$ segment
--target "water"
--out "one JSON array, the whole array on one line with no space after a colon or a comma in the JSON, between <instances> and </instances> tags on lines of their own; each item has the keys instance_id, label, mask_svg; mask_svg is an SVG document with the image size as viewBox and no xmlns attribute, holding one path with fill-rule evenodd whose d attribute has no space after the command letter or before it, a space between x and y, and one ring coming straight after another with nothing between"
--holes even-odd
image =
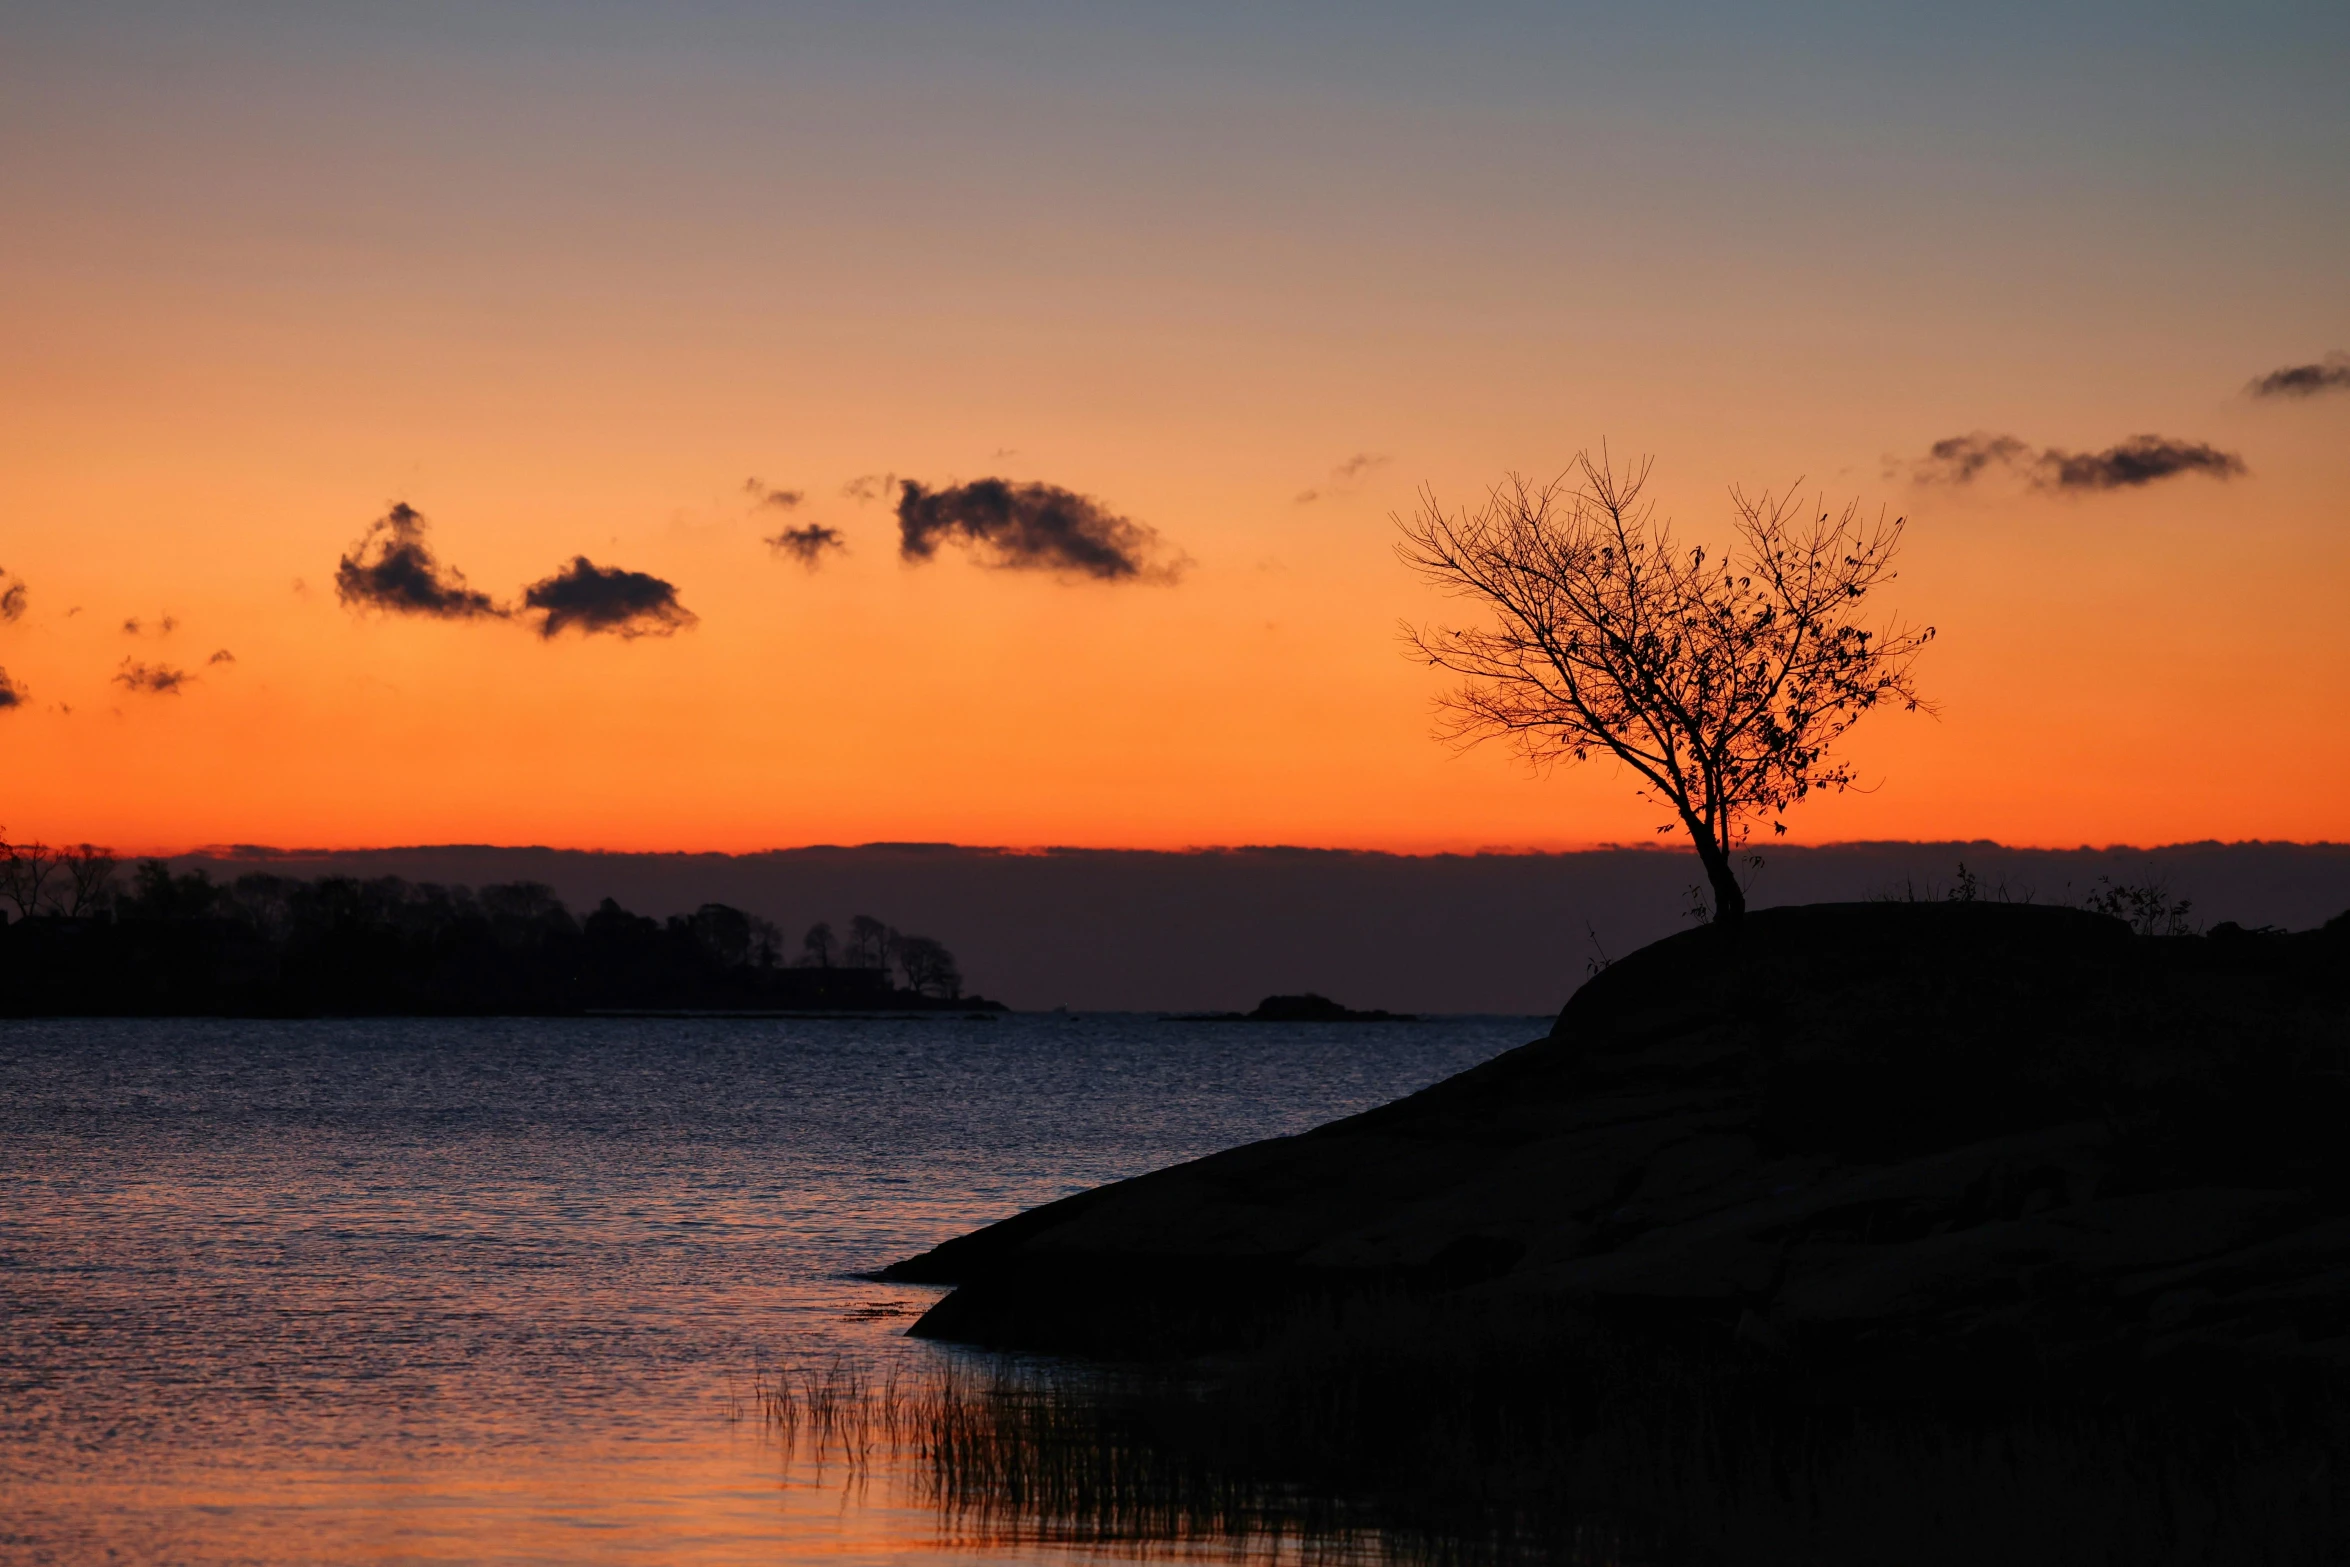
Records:
<instances>
[{"instance_id":1,"label":"water","mask_svg":"<svg viewBox=\"0 0 2350 1567\"><path fill-rule=\"evenodd\" d=\"M0 1023L0 1558L10 1562L722 1562L1034 1559L1045 1550L961 1541L901 1491L786 1462L756 1422L734 1419L755 1366L786 1358L941 1354L900 1335L937 1292L853 1277L991 1219L1091 1185L1366 1108L1456 1072L1542 1031L1529 1019L1293 1027L1174 1024L1130 1016L976 1021L399 1020L275 1023L167 1020Z\"/></svg>"}]
</instances>

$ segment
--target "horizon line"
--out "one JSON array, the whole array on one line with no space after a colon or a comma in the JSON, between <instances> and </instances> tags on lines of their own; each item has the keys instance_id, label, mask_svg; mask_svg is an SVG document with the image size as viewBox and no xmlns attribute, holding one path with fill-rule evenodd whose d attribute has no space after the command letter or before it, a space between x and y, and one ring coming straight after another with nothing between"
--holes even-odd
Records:
<instances>
[{"instance_id":1,"label":"horizon line","mask_svg":"<svg viewBox=\"0 0 2350 1567\"><path fill-rule=\"evenodd\" d=\"M1067 844L1012 845L913 840L874 840L850 844L823 842L745 850L693 849L622 849L536 843L462 842L286 847L255 844L206 844L179 850L123 854L122 859L253 861L260 862L378 854L471 853L572 855L592 857L745 860L805 854L883 851L945 853L1010 858L1106 855L1149 855L1175 858L1274 854L1402 859L1560 858L1603 854L1682 855L1694 852L1685 844L1601 841L1562 849L1500 845L1448 850L1404 850L1368 847L1264 843L1209 844L1168 847ZM1905 848L1949 848L2018 853L2148 853L2207 848L2283 847L2310 850L2350 850L2350 841L2330 839L2203 838L2154 843L2010 843L1994 838L1837 839L1809 844L1777 842L1770 853Z\"/></svg>"}]
</instances>

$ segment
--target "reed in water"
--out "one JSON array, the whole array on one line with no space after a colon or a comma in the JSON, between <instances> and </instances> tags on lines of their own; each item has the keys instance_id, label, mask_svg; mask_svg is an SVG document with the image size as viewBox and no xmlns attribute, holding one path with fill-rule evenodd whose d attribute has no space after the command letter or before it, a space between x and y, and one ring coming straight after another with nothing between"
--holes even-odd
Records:
<instances>
[{"instance_id":1,"label":"reed in water","mask_svg":"<svg viewBox=\"0 0 2350 1567\"><path fill-rule=\"evenodd\" d=\"M2334 1562L2350 1557L2350 1404L2335 1386L2174 1386L2162 1396L1910 1400L1814 1386L1780 1363L1633 1344L1570 1320L1479 1322L1473 1309L1399 1299L1305 1314L1259 1352L1224 1362L1115 1367L959 1358L885 1371L847 1361L762 1373L756 1413L788 1453L859 1472L892 1463L954 1542L983 1547L1043 1543L1303 1561L1370 1555L1406 1563L1780 1563L1978 1567Z\"/></svg>"}]
</instances>

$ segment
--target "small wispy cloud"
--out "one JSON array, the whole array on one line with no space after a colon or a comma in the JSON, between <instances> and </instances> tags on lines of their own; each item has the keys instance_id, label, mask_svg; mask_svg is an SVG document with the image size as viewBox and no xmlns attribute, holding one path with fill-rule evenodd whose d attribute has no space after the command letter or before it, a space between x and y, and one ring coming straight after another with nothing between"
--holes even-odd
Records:
<instances>
[{"instance_id":1,"label":"small wispy cloud","mask_svg":"<svg viewBox=\"0 0 2350 1567\"><path fill-rule=\"evenodd\" d=\"M1175 581L1185 562L1168 556L1157 531L1115 513L1095 499L1055 485L989 478L931 490L912 480L903 481L897 510L902 558L915 561L932 559L942 541L962 543L988 564L1004 569L1044 571L1105 581L1134 580Z\"/></svg>"},{"instance_id":2,"label":"small wispy cloud","mask_svg":"<svg viewBox=\"0 0 2350 1567\"><path fill-rule=\"evenodd\" d=\"M0 581L6 581L6 587L0 587L0 623L9 623L19 620L26 612L29 596L28 588L21 578L10 578L7 572L0 570Z\"/></svg>"},{"instance_id":3,"label":"small wispy cloud","mask_svg":"<svg viewBox=\"0 0 2350 1567\"><path fill-rule=\"evenodd\" d=\"M698 618L682 605L672 584L651 574L598 566L581 554L560 571L525 588L522 601L525 609L540 615L540 636L550 639L569 629L585 635L609 634L630 640L642 636L669 636L698 623Z\"/></svg>"},{"instance_id":4,"label":"small wispy cloud","mask_svg":"<svg viewBox=\"0 0 2350 1567\"><path fill-rule=\"evenodd\" d=\"M236 661L235 656L229 649L221 648L212 653L206 663L210 665L232 664Z\"/></svg>"},{"instance_id":5,"label":"small wispy cloud","mask_svg":"<svg viewBox=\"0 0 2350 1567\"><path fill-rule=\"evenodd\" d=\"M770 487L755 477L745 480L744 491L753 498L754 505L786 511L797 508L805 498L805 491Z\"/></svg>"},{"instance_id":6,"label":"small wispy cloud","mask_svg":"<svg viewBox=\"0 0 2350 1567\"><path fill-rule=\"evenodd\" d=\"M764 540L777 556L793 559L810 571L818 569L829 552L846 551L845 539L838 530L828 526L811 523L798 528L788 529Z\"/></svg>"},{"instance_id":7,"label":"small wispy cloud","mask_svg":"<svg viewBox=\"0 0 2350 1567\"><path fill-rule=\"evenodd\" d=\"M1312 505L1324 499L1343 499L1353 494L1359 483L1372 473L1391 464L1392 458L1386 454L1365 450L1357 452L1330 467L1325 482L1299 490L1292 498L1292 505Z\"/></svg>"},{"instance_id":8,"label":"small wispy cloud","mask_svg":"<svg viewBox=\"0 0 2350 1567\"><path fill-rule=\"evenodd\" d=\"M28 698L28 693L11 680L4 668L0 668L0 711L10 710L23 705Z\"/></svg>"},{"instance_id":9,"label":"small wispy cloud","mask_svg":"<svg viewBox=\"0 0 2350 1567\"><path fill-rule=\"evenodd\" d=\"M2350 352L2335 351L2316 362L2280 368L2254 379L2245 387L2248 395L2258 398L2305 398L2333 392L2350 391Z\"/></svg>"},{"instance_id":10,"label":"small wispy cloud","mask_svg":"<svg viewBox=\"0 0 2350 1567\"><path fill-rule=\"evenodd\" d=\"M184 685L195 678L184 671L165 665L151 665L126 657L111 680L134 692L157 695L178 695Z\"/></svg>"},{"instance_id":11,"label":"small wispy cloud","mask_svg":"<svg viewBox=\"0 0 2350 1567\"><path fill-rule=\"evenodd\" d=\"M846 481L839 490L841 497L863 505L882 498L896 487L895 474L864 474Z\"/></svg>"},{"instance_id":12,"label":"small wispy cloud","mask_svg":"<svg viewBox=\"0 0 2350 1567\"><path fill-rule=\"evenodd\" d=\"M383 517L376 520L358 542L339 559L336 580L337 597L349 608L448 619L502 617L509 613L487 595L469 588L462 572L439 562L425 541L426 519L406 503L398 503Z\"/></svg>"},{"instance_id":13,"label":"small wispy cloud","mask_svg":"<svg viewBox=\"0 0 2350 1567\"><path fill-rule=\"evenodd\" d=\"M2250 473L2241 456L2205 443L2150 434L2133 436L2100 451L2068 451L2053 446L2035 451L2016 436L1979 431L1935 442L1912 470L1919 482L1967 485L1994 467L2019 471L2033 487L2047 491L2081 493L2138 488L2175 476L2199 474L2225 480Z\"/></svg>"}]
</instances>

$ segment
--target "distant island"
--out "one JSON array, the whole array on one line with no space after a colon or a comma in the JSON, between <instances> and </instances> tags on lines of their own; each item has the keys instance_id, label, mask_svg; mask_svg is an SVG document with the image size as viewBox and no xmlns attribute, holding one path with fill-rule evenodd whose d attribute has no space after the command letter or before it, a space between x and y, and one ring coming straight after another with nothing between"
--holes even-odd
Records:
<instances>
[{"instance_id":1,"label":"distant island","mask_svg":"<svg viewBox=\"0 0 2350 1567\"><path fill-rule=\"evenodd\" d=\"M593 1013L891 1013L1002 1011L1002 1004L964 993L960 968L945 945L859 914L837 940L828 922L811 927L790 959L772 922L718 902L661 921L633 913L609 898L579 918L544 884L519 882L471 888L388 878L243 876L226 883L148 859L120 886L111 859L54 851L42 862L15 845L5 863L12 911L0 908L0 1016L575 1015Z\"/></svg>"},{"instance_id":2,"label":"distant island","mask_svg":"<svg viewBox=\"0 0 2350 1567\"><path fill-rule=\"evenodd\" d=\"M1303 994L1266 996L1252 1011L1180 1014L1170 1017L1169 1021L1196 1022L1294 1023L1301 1022L1416 1022L1418 1015L1380 1010L1355 1010L1317 993L1309 992Z\"/></svg>"}]
</instances>

